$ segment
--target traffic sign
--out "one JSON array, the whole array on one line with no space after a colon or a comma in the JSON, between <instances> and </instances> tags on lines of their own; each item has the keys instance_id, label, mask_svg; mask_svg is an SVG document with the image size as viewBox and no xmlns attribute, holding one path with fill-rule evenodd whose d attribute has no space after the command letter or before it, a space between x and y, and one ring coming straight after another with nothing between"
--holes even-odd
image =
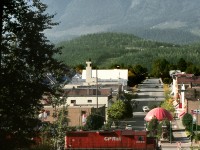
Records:
<instances>
[{"instance_id":1,"label":"traffic sign","mask_svg":"<svg viewBox=\"0 0 200 150\"><path fill-rule=\"evenodd\" d=\"M200 109L194 109L196 110L191 110L191 113L194 114L200 114Z\"/></svg>"}]
</instances>

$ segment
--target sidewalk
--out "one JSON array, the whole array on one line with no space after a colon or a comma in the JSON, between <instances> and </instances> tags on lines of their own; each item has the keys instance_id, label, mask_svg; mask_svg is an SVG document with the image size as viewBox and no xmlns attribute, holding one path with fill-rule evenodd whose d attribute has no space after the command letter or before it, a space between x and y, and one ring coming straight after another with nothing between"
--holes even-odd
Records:
<instances>
[{"instance_id":1,"label":"sidewalk","mask_svg":"<svg viewBox=\"0 0 200 150\"><path fill-rule=\"evenodd\" d=\"M193 148L193 150L200 150L200 148L198 144L191 143L190 137L187 137L185 130L185 128L182 124L182 121L179 119L174 119L172 122L172 127L173 135L174 139L171 142L167 143L161 143L162 150L178 150L178 145L179 141L181 144L181 148L185 150L190 150L192 146Z\"/></svg>"},{"instance_id":2,"label":"sidewalk","mask_svg":"<svg viewBox=\"0 0 200 150\"><path fill-rule=\"evenodd\" d=\"M187 138L188 140L185 130L185 127L183 125L181 120L179 119L174 119L172 122L172 128L174 139L178 141L181 140L186 139Z\"/></svg>"}]
</instances>

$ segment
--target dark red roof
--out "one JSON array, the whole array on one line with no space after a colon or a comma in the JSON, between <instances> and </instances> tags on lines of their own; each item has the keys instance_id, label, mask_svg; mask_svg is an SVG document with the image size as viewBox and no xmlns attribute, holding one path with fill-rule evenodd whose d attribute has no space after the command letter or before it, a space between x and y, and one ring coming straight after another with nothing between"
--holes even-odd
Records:
<instances>
[{"instance_id":1,"label":"dark red roof","mask_svg":"<svg viewBox=\"0 0 200 150\"><path fill-rule=\"evenodd\" d=\"M178 77L177 79L177 83L180 84L192 84L190 83L195 84L200 84L200 76L196 76L188 77L184 76L186 77L180 76L182 77Z\"/></svg>"},{"instance_id":2,"label":"dark red roof","mask_svg":"<svg viewBox=\"0 0 200 150\"><path fill-rule=\"evenodd\" d=\"M107 96L111 95L111 89L97 89L99 90L95 89L91 89L87 88L89 89L73 89L65 90L65 94L68 96L84 96L89 95L91 96L99 94L97 95L99 96Z\"/></svg>"}]
</instances>

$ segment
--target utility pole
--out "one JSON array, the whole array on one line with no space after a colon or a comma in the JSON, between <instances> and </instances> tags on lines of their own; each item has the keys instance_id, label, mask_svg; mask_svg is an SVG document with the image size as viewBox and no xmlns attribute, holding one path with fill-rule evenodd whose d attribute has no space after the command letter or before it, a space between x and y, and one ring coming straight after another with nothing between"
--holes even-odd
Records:
<instances>
[{"instance_id":1,"label":"utility pole","mask_svg":"<svg viewBox=\"0 0 200 150\"><path fill-rule=\"evenodd\" d=\"M97 108L98 110L98 72L96 68L96 96Z\"/></svg>"},{"instance_id":2,"label":"utility pole","mask_svg":"<svg viewBox=\"0 0 200 150\"><path fill-rule=\"evenodd\" d=\"M197 118L196 121L196 135L198 131L198 123L199 111L199 99L197 99L198 101L198 105L196 117Z\"/></svg>"}]
</instances>

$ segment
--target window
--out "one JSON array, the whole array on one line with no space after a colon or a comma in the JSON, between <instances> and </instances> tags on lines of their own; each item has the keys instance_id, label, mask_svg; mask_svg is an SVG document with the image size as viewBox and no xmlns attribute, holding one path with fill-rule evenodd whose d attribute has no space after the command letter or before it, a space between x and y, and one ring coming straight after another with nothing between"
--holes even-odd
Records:
<instances>
[{"instance_id":1,"label":"window","mask_svg":"<svg viewBox=\"0 0 200 150\"><path fill-rule=\"evenodd\" d=\"M46 112L48 117L49 115L50 117L50 111L48 110Z\"/></svg>"},{"instance_id":2,"label":"window","mask_svg":"<svg viewBox=\"0 0 200 150\"><path fill-rule=\"evenodd\" d=\"M71 104L76 104L76 100L71 100Z\"/></svg>"},{"instance_id":3,"label":"window","mask_svg":"<svg viewBox=\"0 0 200 150\"><path fill-rule=\"evenodd\" d=\"M86 111L81 111L81 115L86 114Z\"/></svg>"},{"instance_id":4,"label":"window","mask_svg":"<svg viewBox=\"0 0 200 150\"><path fill-rule=\"evenodd\" d=\"M88 103L92 103L92 100L88 100Z\"/></svg>"},{"instance_id":5,"label":"window","mask_svg":"<svg viewBox=\"0 0 200 150\"><path fill-rule=\"evenodd\" d=\"M138 141L144 141L144 137L142 136L138 136Z\"/></svg>"}]
</instances>

